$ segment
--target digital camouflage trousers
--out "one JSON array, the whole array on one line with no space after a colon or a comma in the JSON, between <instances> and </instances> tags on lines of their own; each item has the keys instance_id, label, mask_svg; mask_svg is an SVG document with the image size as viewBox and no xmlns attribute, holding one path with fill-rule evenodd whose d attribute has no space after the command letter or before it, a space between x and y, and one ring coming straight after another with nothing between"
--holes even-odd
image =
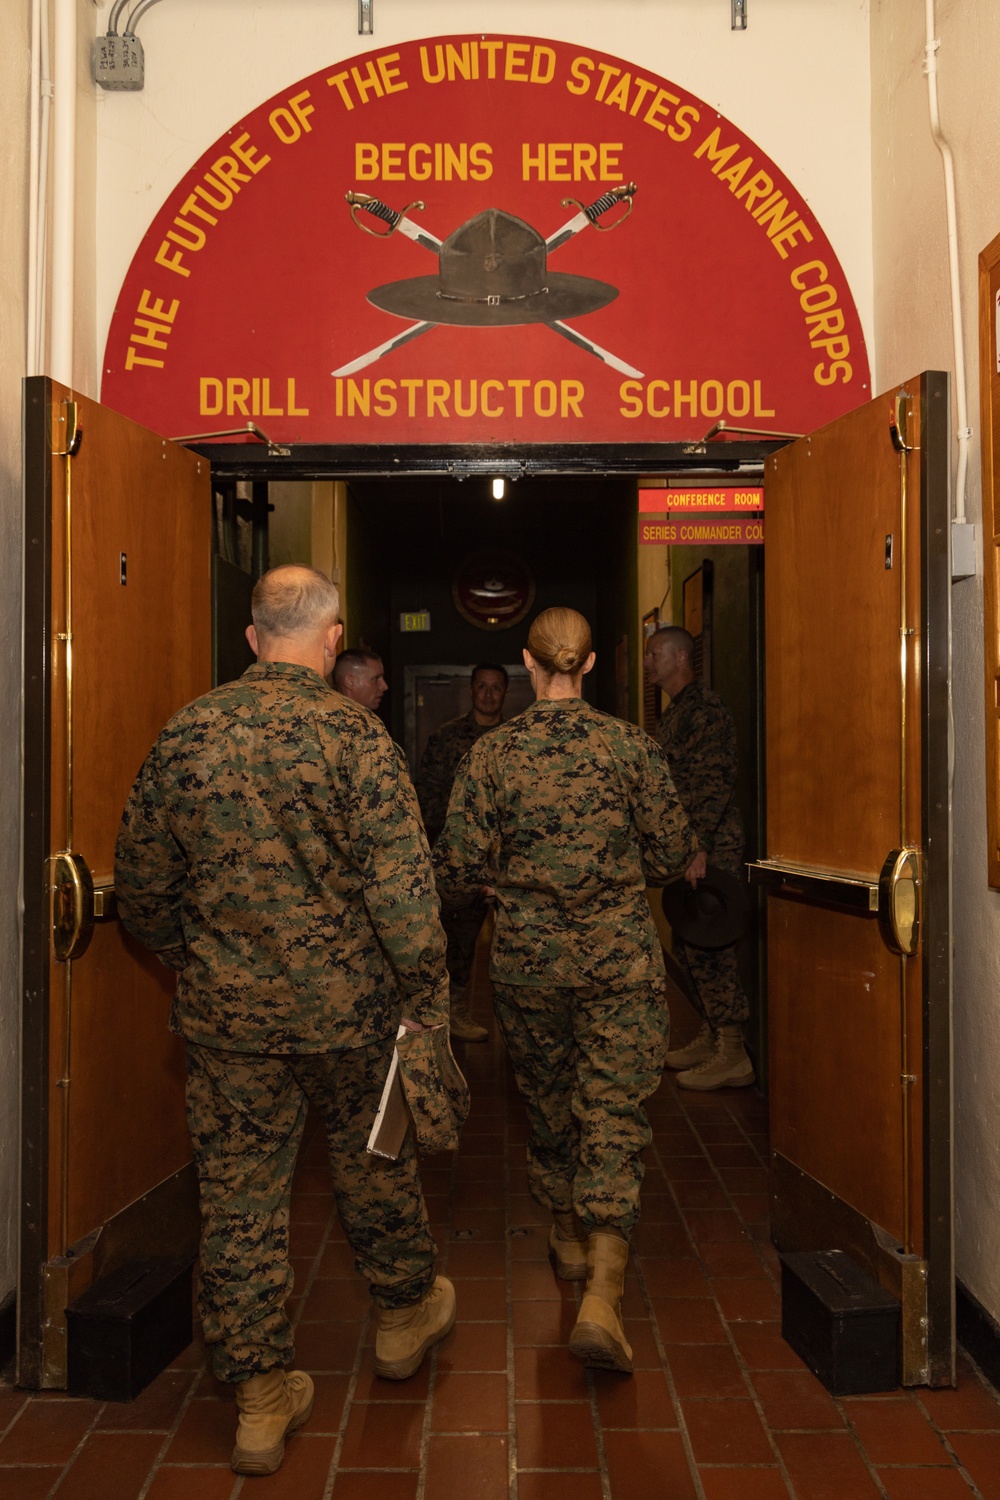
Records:
<instances>
[{"instance_id":1,"label":"digital camouflage trousers","mask_svg":"<svg viewBox=\"0 0 1000 1500\"><path fill-rule=\"evenodd\" d=\"M396 1162L370 1155L365 1148L388 1070L394 1037L357 1049L288 1056L246 1054L187 1044L187 1115L198 1175L202 1221L199 1310L216 1377L234 1382L292 1361L293 1333L285 1308L293 1280L288 1257L290 1186L310 1101L325 1121L330 1169L339 1217L359 1271L369 1281L375 1302L386 1309L408 1305L422 1297L433 1279L435 1246L430 1234L411 1134Z\"/></svg>"},{"instance_id":2,"label":"digital camouflage trousers","mask_svg":"<svg viewBox=\"0 0 1000 1500\"><path fill-rule=\"evenodd\" d=\"M722 1025L745 1023L749 1016L749 1003L739 975L736 944L716 949L699 948L675 939L672 954L687 981L691 998L697 1011L715 1032ZM712 865L737 875L745 876L742 846L715 849L709 858Z\"/></svg>"},{"instance_id":3,"label":"digital camouflage trousers","mask_svg":"<svg viewBox=\"0 0 1000 1500\"><path fill-rule=\"evenodd\" d=\"M446 962L452 991L464 990L470 979L477 940L488 910L485 902L475 902L455 909L442 908L441 921L447 939Z\"/></svg>"},{"instance_id":4,"label":"digital camouflage trousers","mask_svg":"<svg viewBox=\"0 0 1000 1500\"><path fill-rule=\"evenodd\" d=\"M664 984L656 982L612 993L594 988L542 987L494 983L495 1008L530 1122L527 1152L529 1187L538 1202L558 1212L575 1210L585 1229L612 1228L627 1236L639 1217L639 1195L643 1172L641 1154L652 1138L643 1103L659 1086L669 1027Z\"/></svg>"},{"instance_id":5,"label":"digital camouflage trousers","mask_svg":"<svg viewBox=\"0 0 1000 1500\"><path fill-rule=\"evenodd\" d=\"M689 991L696 1010L715 1032L722 1025L744 1023L749 1017L749 1004L739 975L736 944L716 949L707 949L676 941L672 955L688 982Z\"/></svg>"}]
</instances>

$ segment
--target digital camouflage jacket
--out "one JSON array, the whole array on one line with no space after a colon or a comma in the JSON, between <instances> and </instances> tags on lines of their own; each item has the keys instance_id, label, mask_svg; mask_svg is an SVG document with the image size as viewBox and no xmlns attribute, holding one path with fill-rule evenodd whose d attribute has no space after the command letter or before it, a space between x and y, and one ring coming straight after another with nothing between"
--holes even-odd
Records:
<instances>
[{"instance_id":1,"label":"digital camouflage jacket","mask_svg":"<svg viewBox=\"0 0 1000 1500\"><path fill-rule=\"evenodd\" d=\"M237 681L219 687L181 710L164 728L137 777L125 808L116 850L116 886L122 918L129 931L179 973L171 1026L195 1043L254 1053L301 1053L361 1046L395 1032L401 1012L430 1024L447 1017L445 947L427 847L412 786L378 717L331 690L316 671L288 663L256 663Z\"/></svg>"},{"instance_id":2,"label":"digital camouflage jacket","mask_svg":"<svg viewBox=\"0 0 1000 1500\"><path fill-rule=\"evenodd\" d=\"M738 766L736 735L732 716L720 696L698 679L686 685L671 701L655 728L655 737L667 759L676 790L698 838L699 847L710 855L742 851L744 835L741 815L733 800Z\"/></svg>"},{"instance_id":3,"label":"digital camouflage jacket","mask_svg":"<svg viewBox=\"0 0 1000 1500\"><path fill-rule=\"evenodd\" d=\"M416 776L416 787L429 843L434 845L445 823L452 786L458 766L475 743L498 726L478 725L471 710L467 714L447 722L429 737Z\"/></svg>"},{"instance_id":4,"label":"digital camouflage jacket","mask_svg":"<svg viewBox=\"0 0 1000 1500\"><path fill-rule=\"evenodd\" d=\"M664 761L654 741L636 726L596 710L580 699L538 701L475 745L457 774L443 834L434 849L434 866L439 888L446 900L477 891L484 884L496 887L497 911L490 974L497 981L514 984L623 988L662 979L662 959L645 892L646 881L662 884L685 869L697 847Z\"/></svg>"}]
</instances>

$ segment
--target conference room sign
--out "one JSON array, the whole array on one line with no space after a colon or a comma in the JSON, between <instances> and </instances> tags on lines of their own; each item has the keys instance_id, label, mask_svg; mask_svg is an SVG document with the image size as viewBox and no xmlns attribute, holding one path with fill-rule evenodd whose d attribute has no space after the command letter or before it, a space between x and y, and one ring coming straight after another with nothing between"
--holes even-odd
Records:
<instances>
[{"instance_id":1,"label":"conference room sign","mask_svg":"<svg viewBox=\"0 0 1000 1500\"><path fill-rule=\"evenodd\" d=\"M764 489L760 486L724 486L716 488L670 487L639 488L639 545L703 546L708 545L764 545Z\"/></svg>"},{"instance_id":2,"label":"conference room sign","mask_svg":"<svg viewBox=\"0 0 1000 1500\"><path fill-rule=\"evenodd\" d=\"M391 46L330 64L253 109L207 149L168 197L136 250L118 297L106 344L101 399L169 436L256 424L274 442L331 444L660 442L700 438L717 422L764 431L807 432L869 398L869 370L861 324L842 268L818 221L791 182L739 127L677 83L624 59L563 42L477 33Z\"/></svg>"}]
</instances>

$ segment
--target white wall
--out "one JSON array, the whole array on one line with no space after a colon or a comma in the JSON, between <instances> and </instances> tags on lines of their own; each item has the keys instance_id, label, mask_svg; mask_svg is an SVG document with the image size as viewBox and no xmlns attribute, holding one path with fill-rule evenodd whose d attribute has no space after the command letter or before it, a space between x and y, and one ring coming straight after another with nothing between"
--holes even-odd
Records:
<instances>
[{"instance_id":1,"label":"white wall","mask_svg":"<svg viewBox=\"0 0 1000 1500\"><path fill-rule=\"evenodd\" d=\"M18 906L20 804L19 763L21 544L20 376L24 367L26 331L26 187L29 14L28 0L6 0L4 46L0 50L0 198L0 263L5 269L0 281L0 705L0 764L4 769L0 781L0 1301L15 1284L17 1251L19 966L20 928Z\"/></svg>"},{"instance_id":2,"label":"white wall","mask_svg":"<svg viewBox=\"0 0 1000 1500\"><path fill-rule=\"evenodd\" d=\"M98 186L97 359L128 264L146 228L172 188L203 151L247 112L287 85L336 60L419 37L476 32L534 35L573 42L624 57L683 85L732 119L775 161L809 202L844 267L870 344L871 322L868 0L753 0L748 31L733 33L729 0L538 0L374 0L375 38L358 37L356 0L164 0L139 21L138 31L146 52L146 87L142 93L99 94L98 103L99 161Z\"/></svg>"},{"instance_id":3,"label":"white wall","mask_svg":"<svg viewBox=\"0 0 1000 1500\"><path fill-rule=\"evenodd\" d=\"M1000 897L987 888L982 576L954 585L955 849L955 1066L958 1277L994 1318L1000 1320ZM926 84L923 75L924 7L911 0L874 0L872 19L874 254L877 358L875 389L883 389L926 368L953 369L942 168L928 129ZM1000 100L996 86L1000 41L1000 9L993 0L938 0L939 82L942 125L955 150L970 417L974 430L979 426L977 299L977 255L1000 230ZM979 520L981 511L980 447L976 430L967 488L970 520Z\"/></svg>"}]
</instances>

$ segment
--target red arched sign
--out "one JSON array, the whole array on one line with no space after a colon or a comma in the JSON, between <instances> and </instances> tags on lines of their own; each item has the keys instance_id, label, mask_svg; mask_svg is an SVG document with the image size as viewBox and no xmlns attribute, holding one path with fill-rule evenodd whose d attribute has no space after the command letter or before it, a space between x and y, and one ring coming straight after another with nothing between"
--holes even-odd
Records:
<instances>
[{"instance_id":1,"label":"red arched sign","mask_svg":"<svg viewBox=\"0 0 1000 1500\"><path fill-rule=\"evenodd\" d=\"M859 319L841 267L814 216L786 178L740 129L681 87L631 63L569 44L514 37L457 36L391 47L326 67L255 109L206 152L167 199L133 259L115 308L105 355L102 400L169 435L256 422L276 441L313 443L656 442L700 437L714 421L798 433L814 428L868 398L868 364Z\"/></svg>"}]
</instances>

